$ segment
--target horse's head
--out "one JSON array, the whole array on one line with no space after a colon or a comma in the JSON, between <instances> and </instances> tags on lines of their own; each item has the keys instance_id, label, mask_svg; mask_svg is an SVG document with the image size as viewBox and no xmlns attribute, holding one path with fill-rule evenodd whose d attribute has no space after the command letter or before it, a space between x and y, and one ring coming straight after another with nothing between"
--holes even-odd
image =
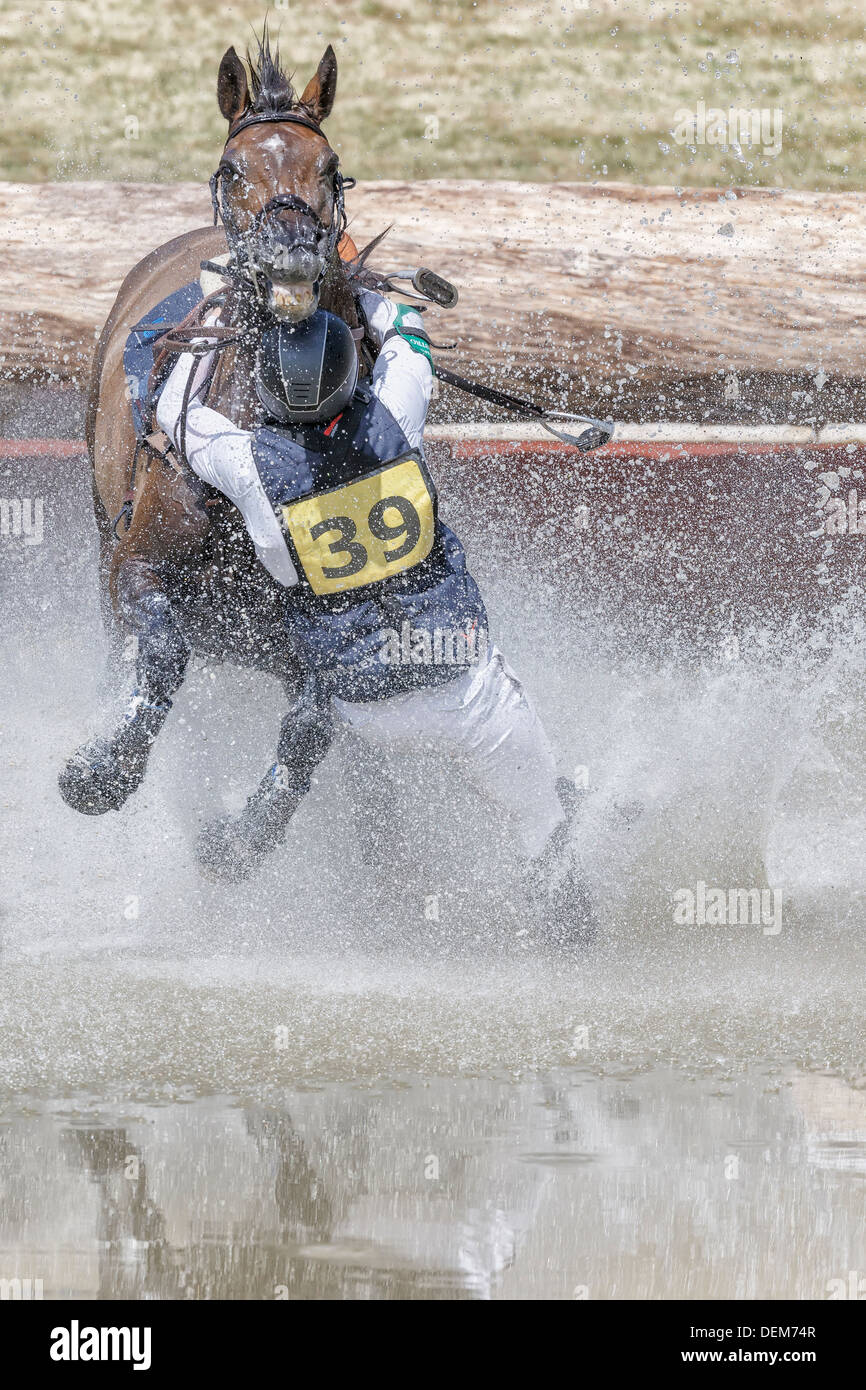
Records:
<instances>
[{"instance_id":1,"label":"horse's head","mask_svg":"<svg viewBox=\"0 0 866 1390\"><path fill-rule=\"evenodd\" d=\"M215 216L220 210L229 243L270 310L280 318L296 322L317 310L320 287L345 225L339 160L319 127L333 107L338 66L330 44L299 100L280 63L279 49L273 54L265 31L255 61L248 56L250 73L231 47L222 58L218 79L218 104L230 127L223 155L212 182Z\"/></svg>"}]
</instances>

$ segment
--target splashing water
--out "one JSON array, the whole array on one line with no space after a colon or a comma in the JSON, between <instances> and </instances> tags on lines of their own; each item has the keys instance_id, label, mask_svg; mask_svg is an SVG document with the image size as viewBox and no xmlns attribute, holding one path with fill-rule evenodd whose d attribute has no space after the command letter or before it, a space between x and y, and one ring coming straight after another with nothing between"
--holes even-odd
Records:
<instances>
[{"instance_id":1,"label":"splashing water","mask_svg":"<svg viewBox=\"0 0 866 1390\"><path fill-rule=\"evenodd\" d=\"M863 738L858 720L865 645L856 607L842 600L825 615L740 623L735 655L723 645L730 614L696 632L680 616L689 596L620 605L617 572L567 570L528 584L524 552L479 525L472 492L456 488L450 516L474 538L469 552L490 602L495 635L538 702L567 771L590 788L575 841L600 906L603 943L592 957L558 957L528 945L509 828L436 762L391 766L400 791L381 866L370 870L358 854L341 747L330 755L284 846L249 883L219 887L199 877L192 848L206 817L238 806L270 761L282 706L275 681L197 662L155 751L145 785L119 816L79 818L59 801L55 775L71 749L116 708L103 684L94 552L84 478L53 471L40 483L49 500L43 546L2 552L2 951L0 1083L7 1161L32 1183L35 1152L55 1152L51 1195L91 1230L72 1171L97 1171L107 1192L121 1160L94 1156L118 1131L159 1172L170 1172L169 1147L182 1141L192 1154L174 1193L154 1177L156 1206L189 1203L185 1227L152 1239L197 1247L190 1287L209 1287L197 1243L208 1216L196 1182L214 1183L240 1143L254 1188L268 1143L284 1155L290 1188L311 1167L344 1216L295 1215L286 1258L313 1287L462 1290L469 1296L553 1288L536 1274L556 1221L590 1192L633 1213L649 1192L661 1233L677 1153L692 1142L687 1113L695 1104L722 1146L758 1145L784 1114L785 1152L812 1145L791 1201L811 1234L809 1213L837 1179L833 1133L860 1155L866 1124L855 1110L862 1069ZM346 1175L357 1157L321 1149L335 1125L366 1137L358 1164L369 1173L383 1160L370 1134L371 1093L412 1170L410 1211L397 1233L377 1207L364 1222ZM783 929L770 935L759 925L677 925L674 894L698 885L782 890ZM509 1175L484 1165L438 1208L438 1235L425 1228L432 1189L417 1175L435 1125L445 1126L447 1156L490 1142ZM566 1259L567 1280L650 1297L653 1277L625 1241L582 1226L594 1252L586 1280ZM699 1284L705 1296L776 1294L805 1289L792 1263L770 1281L730 1256ZM828 1273L856 1256L845 1243L847 1186L825 1249ZM531 1118L552 1088L581 1120L552 1131ZM4 1249L27 1252L33 1196L17 1218L4 1207ZM642 1117L586 1137L615 1095ZM708 1242L721 1227L724 1185L716 1172L703 1214ZM853 1111L847 1130L819 1117L834 1086ZM143 1255L133 1265L142 1288L170 1292ZM128 1277L110 1259L96 1278L116 1292ZM751 1187L747 1220L759 1225L760 1191ZM497 1212L466 1223L486 1195ZM256 1199L234 1222L256 1224ZM690 1288L682 1263L671 1288ZM55 1288L81 1285L54 1270ZM250 1287L238 1273L228 1296ZM597 1174L582 1188L583 1163Z\"/></svg>"}]
</instances>

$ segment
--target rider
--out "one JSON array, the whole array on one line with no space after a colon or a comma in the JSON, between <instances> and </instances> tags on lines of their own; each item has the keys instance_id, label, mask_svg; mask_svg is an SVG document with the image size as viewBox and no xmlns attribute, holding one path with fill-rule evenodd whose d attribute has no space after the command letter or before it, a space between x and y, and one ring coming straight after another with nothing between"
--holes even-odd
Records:
<instances>
[{"instance_id":1,"label":"rider","mask_svg":"<svg viewBox=\"0 0 866 1390\"><path fill-rule=\"evenodd\" d=\"M202 402L215 356L181 355L163 389L156 409L159 422L200 478L226 495L240 509L260 561L280 584L294 591L285 618L292 646L309 675L301 699L283 723L278 761L237 819L220 823L204 854L214 869L242 874L282 838L339 721L371 743L431 737L462 755L471 781L515 820L533 881L579 931L589 911L575 876L563 867L570 783L556 777L553 751L530 698L495 646L488 646L486 610L457 536L438 518L435 489L425 464L421 442L434 378L429 342L418 311L363 288L358 295L370 338L379 349L370 381L360 382L355 336L343 320L323 310L296 324L275 321L262 335L254 384L269 423L246 431Z\"/></svg>"}]
</instances>

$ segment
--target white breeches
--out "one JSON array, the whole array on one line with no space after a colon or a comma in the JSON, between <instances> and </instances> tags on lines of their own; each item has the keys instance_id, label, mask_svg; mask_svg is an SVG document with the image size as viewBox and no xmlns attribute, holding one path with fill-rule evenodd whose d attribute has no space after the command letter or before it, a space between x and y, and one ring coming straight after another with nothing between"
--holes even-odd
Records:
<instances>
[{"instance_id":1,"label":"white breeches","mask_svg":"<svg viewBox=\"0 0 866 1390\"><path fill-rule=\"evenodd\" d=\"M469 780L498 807L513 817L528 856L538 857L554 829L563 821L563 813L556 791L556 771L553 751L533 704L496 647L490 648L487 662L443 686L364 703L351 703L334 698L332 703L337 717L366 742L394 745L426 742L457 754L464 763Z\"/></svg>"}]
</instances>

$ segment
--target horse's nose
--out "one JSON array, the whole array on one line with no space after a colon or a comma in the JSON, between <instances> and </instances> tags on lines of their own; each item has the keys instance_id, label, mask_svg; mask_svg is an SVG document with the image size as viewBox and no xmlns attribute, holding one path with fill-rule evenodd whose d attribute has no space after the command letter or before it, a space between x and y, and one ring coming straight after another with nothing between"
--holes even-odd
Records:
<instances>
[{"instance_id":1,"label":"horse's nose","mask_svg":"<svg viewBox=\"0 0 866 1390\"><path fill-rule=\"evenodd\" d=\"M322 272L327 254L327 234L324 228L316 225L310 217L292 211L269 224L266 234L259 241L257 259L265 271L287 281L315 281Z\"/></svg>"},{"instance_id":2,"label":"horse's nose","mask_svg":"<svg viewBox=\"0 0 866 1390\"><path fill-rule=\"evenodd\" d=\"M261 257L261 263L268 274L284 282L310 283L318 279L324 267L324 260L317 246L299 245L290 245L278 243L266 249Z\"/></svg>"},{"instance_id":3,"label":"horse's nose","mask_svg":"<svg viewBox=\"0 0 866 1390\"><path fill-rule=\"evenodd\" d=\"M264 235L280 245L292 247L296 245L321 249L327 240L327 228L311 214L305 211L292 209L281 211L268 222Z\"/></svg>"}]
</instances>

